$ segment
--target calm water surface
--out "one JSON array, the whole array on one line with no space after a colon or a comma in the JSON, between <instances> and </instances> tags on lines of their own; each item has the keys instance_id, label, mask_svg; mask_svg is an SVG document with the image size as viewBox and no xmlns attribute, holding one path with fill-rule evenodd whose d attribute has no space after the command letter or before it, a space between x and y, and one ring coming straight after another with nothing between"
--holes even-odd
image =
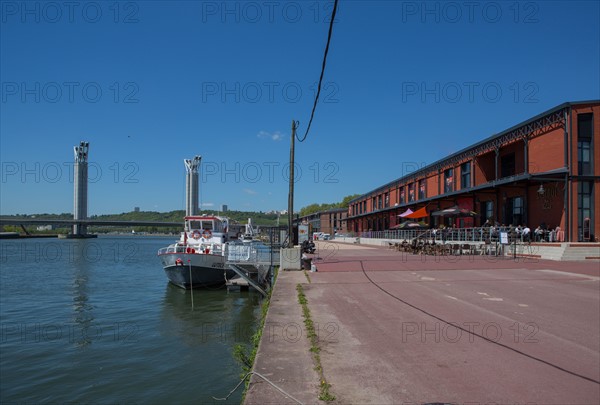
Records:
<instances>
[{"instance_id":1,"label":"calm water surface","mask_svg":"<svg viewBox=\"0 0 600 405\"><path fill-rule=\"evenodd\" d=\"M232 348L237 343L248 344L258 322L260 297L257 293L228 292L224 290L194 290L193 299L189 292L169 284L156 254L158 249L172 242L173 238L126 236L81 240L36 239L0 241L0 403L53 403L74 402L97 403L219 403L211 397L223 397L238 383L242 370L232 356ZM227 403L240 403L242 393L236 392Z\"/></svg>"}]
</instances>

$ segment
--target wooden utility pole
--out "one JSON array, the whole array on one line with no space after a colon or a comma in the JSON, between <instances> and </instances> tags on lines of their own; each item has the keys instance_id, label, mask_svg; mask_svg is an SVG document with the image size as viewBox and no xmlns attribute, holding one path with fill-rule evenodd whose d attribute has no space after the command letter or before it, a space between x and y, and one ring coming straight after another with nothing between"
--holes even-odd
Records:
<instances>
[{"instance_id":1,"label":"wooden utility pole","mask_svg":"<svg viewBox=\"0 0 600 405\"><path fill-rule=\"evenodd\" d=\"M293 232L293 211L294 189L294 162L296 129L297 129L298 122L293 120L292 123L290 154L289 182L288 209L288 247L294 247Z\"/></svg>"}]
</instances>

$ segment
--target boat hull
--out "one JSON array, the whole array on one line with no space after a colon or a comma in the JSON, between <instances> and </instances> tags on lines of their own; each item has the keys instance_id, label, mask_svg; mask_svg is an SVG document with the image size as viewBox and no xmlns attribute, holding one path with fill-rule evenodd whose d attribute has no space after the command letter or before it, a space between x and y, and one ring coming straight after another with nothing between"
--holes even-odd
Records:
<instances>
[{"instance_id":1,"label":"boat hull","mask_svg":"<svg viewBox=\"0 0 600 405\"><path fill-rule=\"evenodd\" d=\"M172 284L185 289L225 285L225 279L233 277L235 273L231 270L225 268L225 257L218 255L205 254L167 253L159 256L168 279Z\"/></svg>"}]
</instances>

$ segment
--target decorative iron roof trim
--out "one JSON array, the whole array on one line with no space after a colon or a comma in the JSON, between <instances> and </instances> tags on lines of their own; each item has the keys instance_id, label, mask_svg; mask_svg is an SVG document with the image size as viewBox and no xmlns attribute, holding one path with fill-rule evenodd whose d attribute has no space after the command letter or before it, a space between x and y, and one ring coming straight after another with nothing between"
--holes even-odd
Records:
<instances>
[{"instance_id":1,"label":"decorative iron roof trim","mask_svg":"<svg viewBox=\"0 0 600 405\"><path fill-rule=\"evenodd\" d=\"M499 147L516 141L528 138L533 134L546 128L555 126L559 127L565 124L566 117L570 107L576 105L595 104L599 104L600 100L588 100L590 101L567 102L553 108L535 116L523 122L456 152L444 158L430 164L414 172L396 179L372 190L350 201L349 204L359 201L379 192L401 184L405 184L423 178L428 173L440 170L447 167L466 160L474 156L494 150Z\"/></svg>"}]
</instances>

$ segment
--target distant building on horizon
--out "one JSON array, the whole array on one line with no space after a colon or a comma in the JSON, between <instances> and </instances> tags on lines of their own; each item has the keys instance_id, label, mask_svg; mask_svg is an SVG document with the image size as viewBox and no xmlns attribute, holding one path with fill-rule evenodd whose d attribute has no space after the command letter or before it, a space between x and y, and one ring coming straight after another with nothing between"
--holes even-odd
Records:
<instances>
[{"instance_id":1,"label":"distant building on horizon","mask_svg":"<svg viewBox=\"0 0 600 405\"><path fill-rule=\"evenodd\" d=\"M221 212L227 212L228 210L228 206L226 204L222 204L224 205L221 205Z\"/></svg>"},{"instance_id":2,"label":"distant building on horizon","mask_svg":"<svg viewBox=\"0 0 600 405\"><path fill-rule=\"evenodd\" d=\"M140 212L140 207L136 207L138 206L134 207L134 212Z\"/></svg>"}]
</instances>

